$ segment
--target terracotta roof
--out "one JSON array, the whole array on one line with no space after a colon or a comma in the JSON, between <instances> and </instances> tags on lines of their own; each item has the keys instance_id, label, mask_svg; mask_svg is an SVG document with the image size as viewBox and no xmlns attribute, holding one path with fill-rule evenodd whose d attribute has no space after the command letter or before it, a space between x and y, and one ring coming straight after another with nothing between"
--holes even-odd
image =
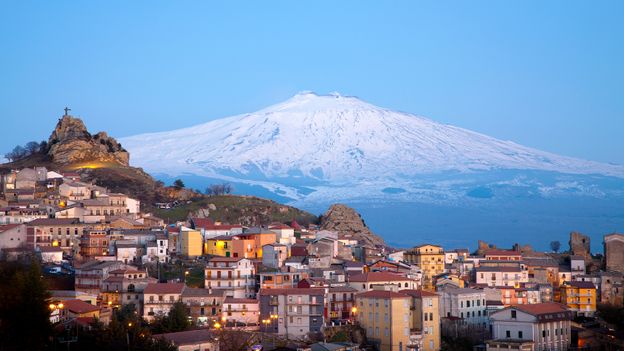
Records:
<instances>
[{"instance_id":1,"label":"terracotta roof","mask_svg":"<svg viewBox=\"0 0 624 351\"><path fill-rule=\"evenodd\" d=\"M559 303L552 302L548 303L528 304L519 305L515 305L508 308L514 308L532 315L537 316L541 315L554 313L567 312L568 308L564 305Z\"/></svg>"},{"instance_id":2,"label":"terracotta roof","mask_svg":"<svg viewBox=\"0 0 624 351\"><path fill-rule=\"evenodd\" d=\"M324 288L280 288L278 289L260 289L258 295L291 295L289 294L296 295L311 295L324 294Z\"/></svg>"},{"instance_id":3,"label":"terracotta roof","mask_svg":"<svg viewBox=\"0 0 624 351\"><path fill-rule=\"evenodd\" d=\"M177 346L190 345L196 345L200 343L216 341L212 331L207 329L198 329L194 330L179 332L153 335L153 338L166 340L172 343Z\"/></svg>"},{"instance_id":4,"label":"terracotta roof","mask_svg":"<svg viewBox=\"0 0 624 351\"><path fill-rule=\"evenodd\" d=\"M411 279L401 275L385 272L366 272L368 273L357 274L349 276L349 282L374 282L395 281L407 281Z\"/></svg>"},{"instance_id":5,"label":"terracotta roof","mask_svg":"<svg viewBox=\"0 0 624 351\"><path fill-rule=\"evenodd\" d=\"M185 297L204 297L215 296L215 293L211 294L209 290L208 289L200 288L192 288L186 287L183 292L182 295L183 299Z\"/></svg>"},{"instance_id":6,"label":"terracotta roof","mask_svg":"<svg viewBox=\"0 0 624 351\"><path fill-rule=\"evenodd\" d=\"M398 291L401 293L406 294L410 296L418 298L425 297L435 297L439 296L435 293L427 291L422 290L408 289Z\"/></svg>"},{"instance_id":7,"label":"terracotta roof","mask_svg":"<svg viewBox=\"0 0 624 351\"><path fill-rule=\"evenodd\" d=\"M80 224L80 222L78 218L39 218L27 223L28 226L54 225L63 225L76 224Z\"/></svg>"},{"instance_id":8,"label":"terracotta roof","mask_svg":"<svg viewBox=\"0 0 624 351\"><path fill-rule=\"evenodd\" d=\"M269 227L269 229L294 229L289 226L285 224L277 223L275 224L271 224Z\"/></svg>"},{"instance_id":9,"label":"terracotta roof","mask_svg":"<svg viewBox=\"0 0 624 351\"><path fill-rule=\"evenodd\" d=\"M367 292L361 293L356 295L356 298L383 298L387 299L392 298L409 298L409 295L397 292L381 290L373 290Z\"/></svg>"},{"instance_id":10,"label":"terracotta roof","mask_svg":"<svg viewBox=\"0 0 624 351\"><path fill-rule=\"evenodd\" d=\"M191 218L191 220L196 229L198 228L202 228L206 226L210 226L214 225L214 221L213 221L209 218Z\"/></svg>"},{"instance_id":11,"label":"terracotta roof","mask_svg":"<svg viewBox=\"0 0 624 351\"><path fill-rule=\"evenodd\" d=\"M243 257L214 257L210 259L206 262L237 262L243 259L246 259ZM222 267L212 267L208 266L205 268L224 268Z\"/></svg>"},{"instance_id":12,"label":"terracotta roof","mask_svg":"<svg viewBox=\"0 0 624 351\"><path fill-rule=\"evenodd\" d=\"M148 283L144 290L144 294L180 294L183 292L185 285L184 283Z\"/></svg>"},{"instance_id":13,"label":"terracotta roof","mask_svg":"<svg viewBox=\"0 0 624 351\"><path fill-rule=\"evenodd\" d=\"M576 288L587 289L594 289L596 288L594 284L590 282L580 281L572 281L570 282L565 282L564 285L568 285Z\"/></svg>"},{"instance_id":14,"label":"terracotta roof","mask_svg":"<svg viewBox=\"0 0 624 351\"><path fill-rule=\"evenodd\" d=\"M99 307L90 304L81 300L75 299L66 300L62 301L64 308L72 312L79 314L94 312L95 311L99 311Z\"/></svg>"}]
</instances>

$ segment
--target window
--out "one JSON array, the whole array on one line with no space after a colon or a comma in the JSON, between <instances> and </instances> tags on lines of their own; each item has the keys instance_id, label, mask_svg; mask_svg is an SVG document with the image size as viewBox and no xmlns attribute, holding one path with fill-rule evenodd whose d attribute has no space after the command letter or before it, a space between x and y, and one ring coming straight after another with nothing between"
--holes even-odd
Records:
<instances>
[{"instance_id":1,"label":"window","mask_svg":"<svg viewBox=\"0 0 624 351\"><path fill-rule=\"evenodd\" d=\"M523 333L522 331L518 331L518 339L523 339Z\"/></svg>"},{"instance_id":2,"label":"window","mask_svg":"<svg viewBox=\"0 0 624 351\"><path fill-rule=\"evenodd\" d=\"M470 305L470 301L466 301L466 307L468 307L469 309Z\"/></svg>"},{"instance_id":3,"label":"window","mask_svg":"<svg viewBox=\"0 0 624 351\"><path fill-rule=\"evenodd\" d=\"M511 310L511 318L515 318L513 319L517 318L517 314L516 310Z\"/></svg>"},{"instance_id":4,"label":"window","mask_svg":"<svg viewBox=\"0 0 624 351\"><path fill-rule=\"evenodd\" d=\"M506 330L506 338L510 338L511 336L511 331L510 330Z\"/></svg>"}]
</instances>

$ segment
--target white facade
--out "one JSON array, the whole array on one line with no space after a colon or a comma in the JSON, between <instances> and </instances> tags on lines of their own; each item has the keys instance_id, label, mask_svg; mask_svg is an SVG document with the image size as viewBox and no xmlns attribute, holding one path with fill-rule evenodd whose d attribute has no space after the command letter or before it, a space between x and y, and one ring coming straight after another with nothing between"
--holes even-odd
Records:
<instances>
[{"instance_id":1,"label":"white facade","mask_svg":"<svg viewBox=\"0 0 624 351\"><path fill-rule=\"evenodd\" d=\"M506 340L527 341L532 341L533 343L531 350L539 351L544 350L567 350L570 344L571 333L570 329L571 323L571 314L563 308L559 311L554 311L551 313L528 313L519 308L511 307L496 312L491 315L492 335L493 340L498 341ZM531 305L534 307L542 305L557 305L549 302L549 304L543 304Z\"/></svg>"},{"instance_id":2,"label":"white facade","mask_svg":"<svg viewBox=\"0 0 624 351\"><path fill-rule=\"evenodd\" d=\"M438 292L440 296L440 317L453 317L462 318L464 322L470 324L487 325L488 319L486 309L486 295L483 290L464 288L456 288L449 286Z\"/></svg>"},{"instance_id":3,"label":"white facade","mask_svg":"<svg viewBox=\"0 0 624 351\"><path fill-rule=\"evenodd\" d=\"M521 283L528 283L528 272L519 268L505 267L480 267L476 269L476 284L483 284L489 286L500 286L519 287Z\"/></svg>"},{"instance_id":4,"label":"white facade","mask_svg":"<svg viewBox=\"0 0 624 351\"><path fill-rule=\"evenodd\" d=\"M214 258L209 261L205 269L205 287L209 289L225 291L226 297L241 298L250 298L255 297L255 269L253 264L249 259L243 258L232 258L223 257L219 258Z\"/></svg>"}]
</instances>

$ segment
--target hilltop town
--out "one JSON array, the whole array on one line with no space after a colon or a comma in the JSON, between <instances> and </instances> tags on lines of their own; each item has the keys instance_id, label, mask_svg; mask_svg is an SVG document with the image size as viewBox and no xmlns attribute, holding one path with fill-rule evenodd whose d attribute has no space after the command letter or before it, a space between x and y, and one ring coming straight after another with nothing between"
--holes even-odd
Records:
<instances>
[{"instance_id":1,"label":"hilltop town","mask_svg":"<svg viewBox=\"0 0 624 351\"><path fill-rule=\"evenodd\" d=\"M448 349L513 350L624 349L621 313L624 303L624 235L615 233L604 235L604 251L591 253L589 237L572 231L568 249L553 241L549 252L539 252L524 244L504 249L479 241L477 251L417 242L410 248L392 248L367 228L359 214L345 205L333 205L319 220L287 206L275 205L274 210L261 213L238 208L239 216L224 216L223 198L238 198L223 192L203 196L179 183L172 187L157 186L153 195L145 196L131 187L109 188L92 175L93 168L128 168L129 154L113 139L102 133L92 136L80 121L65 115L37 158L16 160L2 169L0 202L0 256L3 264L40 269L45 288L46 319L52 327L48 347L83 347L93 340L109 340L111 348L201 350L423 350L432 351ZM194 209L183 216L175 210L182 206ZM3 293L17 287L5 285Z\"/></svg>"}]
</instances>

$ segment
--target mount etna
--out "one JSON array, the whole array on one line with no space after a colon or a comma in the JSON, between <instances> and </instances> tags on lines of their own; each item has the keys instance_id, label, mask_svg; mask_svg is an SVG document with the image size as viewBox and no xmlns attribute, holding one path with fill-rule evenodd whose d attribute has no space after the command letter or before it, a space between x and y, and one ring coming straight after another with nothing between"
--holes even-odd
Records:
<instances>
[{"instance_id":1,"label":"mount etna","mask_svg":"<svg viewBox=\"0 0 624 351\"><path fill-rule=\"evenodd\" d=\"M399 246L434 240L448 246L475 246L477 237L502 244L530 241L547 246L538 239L545 236L563 240L571 230L585 231L595 238L593 244L598 248L600 235L624 227L624 166L576 159L534 149L414 115L372 105L357 98L338 94L322 95L304 91L286 101L255 112L215 120L196 126L171 131L138 135L119 139L132 156L131 163L166 181L181 177L188 185L202 189L214 182L229 182L241 193L264 196L319 213L332 203L344 202L358 209L372 229L392 244Z\"/></svg>"}]
</instances>

